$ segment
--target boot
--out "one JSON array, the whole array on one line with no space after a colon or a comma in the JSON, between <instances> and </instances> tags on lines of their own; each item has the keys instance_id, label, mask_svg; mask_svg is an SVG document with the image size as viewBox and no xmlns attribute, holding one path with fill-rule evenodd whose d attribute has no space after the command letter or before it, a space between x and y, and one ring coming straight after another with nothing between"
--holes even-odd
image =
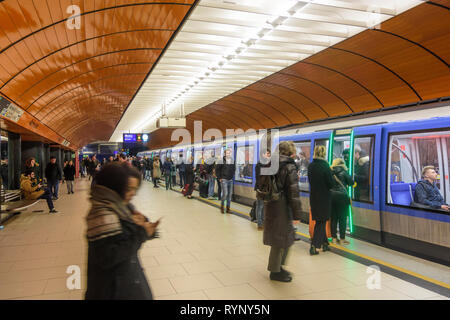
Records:
<instances>
[{"instance_id":1,"label":"boot","mask_svg":"<svg viewBox=\"0 0 450 320\"><path fill-rule=\"evenodd\" d=\"M230 208L228 205L226 208L226 213L230 213Z\"/></svg>"},{"instance_id":2,"label":"boot","mask_svg":"<svg viewBox=\"0 0 450 320\"><path fill-rule=\"evenodd\" d=\"M329 244L328 243L324 243L322 247L322 251L325 252L326 251L330 251Z\"/></svg>"},{"instance_id":3,"label":"boot","mask_svg":"<svg viewBox=\"0 0 450 320\"><path fill-rule=\"evenodd\" d=\"M314 247L316 246L311 245L310 249L309 253L310 251L310 255L315 255L319 254L319 250L318 252L316 248Z\"/></svg>"},{"instance_id":4,"label":"boot","mask_svg":"<svg viewBox=\"0 0 450 320\"><path fill-rule=\"evenodd\" d=\"M271 272L270 275L270 279L273 280L283 282L290 282L292 281L292 277L288 274L284 272L280 271L281 272Z\"/></svg>"},{"instance_id":5,"label":"boot","mask_svg":"<svg viewBox=\"0 0 450 320\"><path fill-rule=\"evenodd\" d=\"M220 209L222 214L226 213L224 211L224 207L222 203L221 208L222 209Z\"/></svg>"}]
</instances>

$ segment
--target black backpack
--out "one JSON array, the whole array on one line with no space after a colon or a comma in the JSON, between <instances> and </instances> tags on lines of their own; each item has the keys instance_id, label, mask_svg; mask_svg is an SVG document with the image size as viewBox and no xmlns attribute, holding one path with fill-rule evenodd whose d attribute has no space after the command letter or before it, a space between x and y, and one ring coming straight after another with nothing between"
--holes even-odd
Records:
<instances>
[{"instance_id":1,"label":"black backpack","mask_svg":"<svg viewBox=\"0 0 450 320\"><path fill-rule=\"evenodd\" d=\"M266 203L274 201L278 201L281 197L282 191L278 184L277 174L273 175L260 175L259 179L259 187L256 191L258 199L262 199ZM279 173L282 168L281 165L278 171Z\"/></svg>"}]
</instances>

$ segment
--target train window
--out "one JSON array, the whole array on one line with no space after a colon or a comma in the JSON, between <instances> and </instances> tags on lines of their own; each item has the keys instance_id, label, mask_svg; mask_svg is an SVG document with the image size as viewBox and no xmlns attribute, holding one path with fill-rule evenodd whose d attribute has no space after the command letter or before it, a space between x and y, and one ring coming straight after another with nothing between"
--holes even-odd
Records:
<instances>
[{"instance_id":1,"label":"train window","mask_svg":"<svg viewBox=\"0 0 450 320\"><path fill-rule=\"evenodd\" d=\"M429 199L422 197L416 196L416 187L418 183L423 184L429 184L431 189L435 186L434 202L439 201L447 205L450 201L449 171L450 141L450 131L437 131L432 132L418 132L406 134L390 135L389 152L387 198L388 203L400 205L419 207L425 209L441 209L438 205L428 201L433 199L430 192ZM427 166L432 166L437 174L435 181L433 176L423 180L422 173L422 169ZM428 195L428 191L420 194L423 195Z\"/></svg>"},{"instance_id":2,"label":"train window","mask_svg":"<svg viewBox=\"0 0 450 320\"><path fill-rule=\"evenodd\" d=\"M244 146L237 147L236 158L235 163L236 165L235 180L240 182L252 184L253 180L253 169L254 149L254 145Z\"/></svg>"},{"instance_id":3,"label":"train window","mask_svg":"<svg viewBox=\"0 0 450 320\"><path fill-rule=\"evenodd\" d=\"M1 180L0 187L1 187L5 189L9 189L8 181L9 183L8 174L8 140L7 133L3 131L1 131L1 138L0 143L1 141L0 150L1 159L0 168L0 174L1 172L0 179Z\"/></svg>"},{"instance_id":4,"label":"train window","mask_svg":"<svg viewBox=\"0 0 450 320\"><path fill-rule=\"evenodd\" d=\"M194 153L194 166L198 165L196 164L201 164L202 162L203 153L202 150L195 150Z\"/></svg>"},{"instance_id":5,"label":"train window","mask_svg":"<svg viewBox=\"0 0 450 320\"><path fill-rule=\"evenodd\" d=\"M369 202L373 202L373 179L372 175L373 157L373 147L374 137L356 137L354 140L354 149L353 172L354 181L357 183L353 193L353 199L357 201Z\"/></svg>"},{"instance_id":6,"label":"train window","mask_svg":"<svg viewBox=\"0 0 450 320\"><path fill-rule=\"evenodd\" d=\"M325 146L326 152L326 158L324 159L328 159L329 143L329 139L317 139L319 140L315 140L314 149L315 147L320 145Z\"/></svg>"},{"instance_id":7,"label":"train window","mask_svg":"<svg viewBox=\"0 0 450 320\"><path fill-rule=\"evenodd\" d=\"M307 173L307 169L310 162L311 150L311 141L305 141L303 142L294 142L296 149L296 162L298 170L299 182L299 190L305 192L309 192L309 185Z\"/></svg>"}]
</instances>

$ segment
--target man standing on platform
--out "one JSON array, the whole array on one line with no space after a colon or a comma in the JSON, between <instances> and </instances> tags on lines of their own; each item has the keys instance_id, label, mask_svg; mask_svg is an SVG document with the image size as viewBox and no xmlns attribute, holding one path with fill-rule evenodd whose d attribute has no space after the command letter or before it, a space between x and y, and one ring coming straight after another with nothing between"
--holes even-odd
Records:
<instances>
[{"instance_id":1,"label":"man standing on platform","mask_svg":"<svg viewBox=\"0 0 450 320\"><path fill-rule=\"evenodd\" d=\"M56 161L56 157L52 156L50 158L50 162L47 166L45 170L45 174L47 181L48 189L50 193L53 197L53 201L58 199L58 195L59 183L61 179L62 181L62 173L61 169L59 165Z\"/></svg>"}]
</instances>

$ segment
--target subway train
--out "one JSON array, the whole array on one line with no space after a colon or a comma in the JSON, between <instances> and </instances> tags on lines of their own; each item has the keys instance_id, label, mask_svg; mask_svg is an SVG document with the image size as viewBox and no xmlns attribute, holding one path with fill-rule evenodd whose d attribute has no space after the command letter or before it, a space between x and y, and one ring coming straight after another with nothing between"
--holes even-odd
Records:
<instances>
[{"instance_id":1,"label":"subway train","mask_svg":"<svg viewBox=\"0 0 450 320\"><path fill-rule=\"evenodd\" d=\"M416 204L414 200L415 184L420 180L423 167L430 165L435 167L439 175L437 185L447 204L450 204L450 106L440 108L414 111L388 115L316 124L279 130L279 141L293 141L297 150L297 162L299 170L299 186L303 212L302 221L308 224L309 214L309 187L307 173L307 165L312 161L314 147L318 145L326 145L327 157L330 164L334 158L343 158L348 165L350 173L357 182L356 187L349 188L348 192L352 198L352 203L349 209L347 232L353 237L449 266L450 264L450 212ZM169 156L176 162L181 156L184 160L193 155L195 165L201 160L203 154L205 159L211 156L222 157L225 149L232 148L236 167L233 195L233 201L251 206L255 198L254 186L255 166L262 151L262 138L257 135L242 135L223 143L209 142L141 152L138 156L160 156L163 162ZM272 133L272 151L278 142ZM440 116L435 118L429 118L431 113Z\"/></svg>"}]
</instances>

